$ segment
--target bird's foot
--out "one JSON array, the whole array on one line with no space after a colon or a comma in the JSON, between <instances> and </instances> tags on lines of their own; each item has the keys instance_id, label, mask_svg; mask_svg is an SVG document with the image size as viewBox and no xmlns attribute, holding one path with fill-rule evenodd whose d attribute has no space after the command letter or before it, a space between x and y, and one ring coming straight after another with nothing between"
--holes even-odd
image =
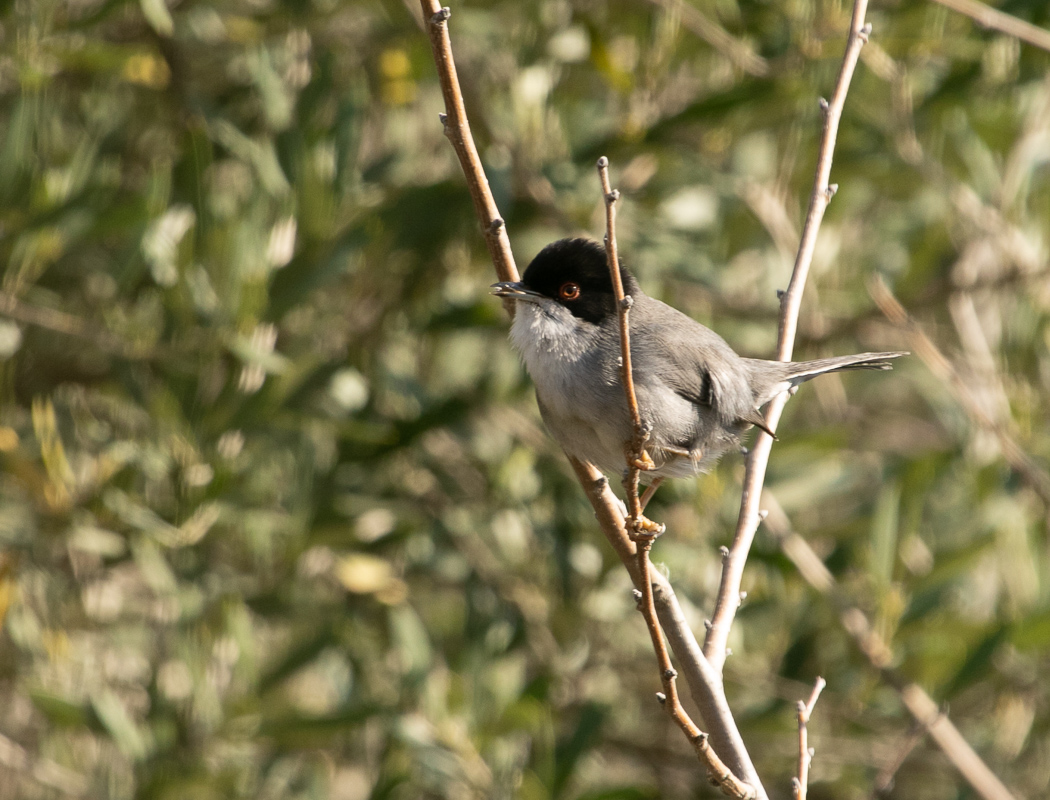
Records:
<instances>
[{"instance_id":1,"label":"bird's foot","mask_svg":"<svg viewBox=\"0 0 1050 800\"><path fill-rule=\"evenodd\" d=\"M653 521L642 515L635 520L630 521L632 529L632 537L636 540L650 540L654 539L663 533L666 529L664 525Z\"/></svg>"}]
</instances>

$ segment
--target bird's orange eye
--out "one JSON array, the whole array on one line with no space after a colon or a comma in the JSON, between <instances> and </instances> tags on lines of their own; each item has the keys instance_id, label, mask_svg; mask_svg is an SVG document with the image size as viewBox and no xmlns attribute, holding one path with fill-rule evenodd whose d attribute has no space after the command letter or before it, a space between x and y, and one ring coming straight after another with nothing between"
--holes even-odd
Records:
<instances>
[{"instance_id":1,"label":"bird's orange eye","mask_svg":"<svg viewBox=\"0 0 1050 800\"><path fill-rule=\"evenodd\" d=\"M575 300L580 296L581 292L580 287L576 284L572 282L567 282L560 287L559 292L560 299L567 301Z\"/></svg>"}]
</instances>

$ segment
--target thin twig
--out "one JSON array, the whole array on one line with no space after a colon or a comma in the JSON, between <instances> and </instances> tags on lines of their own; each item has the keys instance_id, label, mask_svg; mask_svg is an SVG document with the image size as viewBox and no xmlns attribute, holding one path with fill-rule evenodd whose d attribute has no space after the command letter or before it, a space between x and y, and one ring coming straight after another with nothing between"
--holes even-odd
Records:
<instances>
[{"instance_id":1,"label":"thin twig","mask_svg":"<svg viewBox=\"0 0 1050 800\"><path fill-rule=\"evenodd\" d=\"M893 667L894 657L892 650L873 627L868 617L847 598L834 577L802 536L794 532L787 517L773 495L766 490L762 500L769 510L766 525L805 580L816 590L833 601L838 608L842 625L884 680L898 692L901 700L916 721L929 731L931 737L974 790L985 800L1016 800L1012 794L966 741L960 732L923 689L903 676Z\"/></svg>"},{"instance_id":2,"label":"thin twig","mask_svg":"<svg viewBox=\"0 0 1050 800\"><path fill-rule=\"evenodd\" d=\"M1005 461L1036 493L1045 505L1050 506L1050 477L1022 448L1004 425L990 416L970 386L924 331L919 323L911 317L892 293L881 277L875 276L869 281L868 288L872 299L889 321L904 332L912 348L935 376L948 385L965 411L979 427L995 436Z\"/></svg>"},{"instance_id":3,"label":"thin twig","mask_svg":"<svg viewBox=\"0 0 1050 800\"><path fill-rule=\"evenodd\" d=\"M793 780L795 797L799 800L806 800L808 789L809 771L814 751L808 745L808 723L820 694L826 685L826 681L822 677L818 677L808 701L799 701L797 707L797 715L799 731L799 751L798 776Z\"/></svg>"},{"instance_id":4,"label":"thin twig","mask_svg":"<svg viewBox=\"0 0 1050 800\"><path fill-rule=\"evenodd\" d=\"M632 529L639 534L645 529L649 533L659 533L655 528L649 529L642 515L641 505L638 495L638 487L641 470L652 467L652 461L645 451L645 445L648 438L648 430L641 416L634 384L630 345L629 312L633 304L633 298L625 296L620 270L615 232L616 204L620 196L618 191L612 189L608 173L609 161L603 156L598 159L597 165L606 211L606 225L605 248L618 316L621 351L620 364L621 380L632 424L632 439L625 444L627 474L624 484L627 496L629 516Z\"/></svg>"},{"instance_id":5,"label":"thin twig","mask_svg":"<svg viewBox=\"0 0 1050 800\"><path fill-rule=\"evenodd\" d=\"M624 294L615 235L616 204L620 192L611 189L608 158L602 156L597 163L606 211L606 252L618 313L621 350L621 379L632 424L632 439L625 444L627 475L624 481L629 511L630 534L636 545L635 556L640 587L636 592L638 607L644 617L658 663L664 691L656 696L693 747L698 759L706 768L710 780L729 796L743 800L755 800L758 791L736 777L711 747L708 736L697 727L682 705L677 688L677 671L673 668L655 608L649 556L653 541L663 528L643 518L638 492L640 471L652 463L644 449L648 434L641 416L634 384L630 347L629 313L633 300Z\"/></svg>"},{"instance_id":6,"label":"thin twig","mask_svg":"<svg viewBox=\"0 0 1050 800\"><path fill-rule=\"evenodd\" d=\"M1050 32L1023 20L973 0L932 0L949 9L972 19L980 26L998 31L1050 52Z\"/></svg>"},{"instance_id":7,"label":"thin twig","mask_svg":"<svg viewBox=\"0 0 1050 800\"><path fill-rule=\"evenodd\" d=\"M421 0L421 5L440 79L446 111L441 117L445 134L455 149L468 184L470 192L495 269L500 281L517 281L519 278L505 225L493 197L471 133L451 47L448 29L449 9L440 7L437 0ZM506 301L505 305L510 309L512 301Z\"/></svg>"},{"instance_id":8,"label":"thin twig","mask_svg":"<svg viewBox=\"0 0 1050 800\"><path fill-rule=\"evenodd\" d=\"M777 358L782 361L791 361L803 291L812 259L819 227L827 206L838 186L828 184L839 123L852 76L861 50L871 31L871 26L864 22L867 0L855 0L845 53L831 101L821 100L824 122L813 188L790 283L781 300ZM740 601L740 587L745 563L760 520L759 503L773 438L760 430L747 461L742 493L740 513L732 545L724 559L722 576L715 609L705 641L704 653L719 672L724 666L728 636ZM766 426L774 432L788 397L788 393L781 393L769 403L765 416Z\"/></svg>"}]
</instances>

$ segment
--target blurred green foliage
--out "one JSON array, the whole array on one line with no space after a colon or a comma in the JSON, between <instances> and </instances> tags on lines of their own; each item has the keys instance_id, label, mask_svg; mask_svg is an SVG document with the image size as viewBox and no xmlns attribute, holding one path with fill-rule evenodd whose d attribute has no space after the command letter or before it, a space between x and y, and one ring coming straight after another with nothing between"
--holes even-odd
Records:
<instances>
[{"instance_id":1,"label":"blurred green foliage","mask_svg":"<svg viewBox=\"0 0 1050 800\"><path fill-rule=\"evenodd\" d=\"M659 677L623 571L602 541L580 490L539 423L529 385L512 351L465 185L436 117L442 106L428 45L411 2L294 0L11 0L0 16L0 465L0 798L684 798L713 795L683 740L652 700ZM747 355L770 355L775 339L776 288L785 286L820 129L817 97L833 85L849 16L845 0L721 0L684 8L673 0L473 0L453 7L451 29L474 131L522 266L549 239L602 229L594 157L609 155L622 203L620 249L646 288L709 324ZM872 305L865 281L880 273L960 370L984 409L1042 466L1050 456L1050 285L1047 268L1050 209L1050 56L919 0L886 0L869 11L874 29L846 107L832 179L841 186L825 220L802 321L798 358L903 345ZM900 671L945 704L968 740L1020 796L1045 797L1050 776L1050 567L1045 502L917 357L886 374L824 378L788 405L768 484L803 533L894 649ZM812 722L813 798L864 798L903 759L888 797L943 800L975 796L928 739L908 750L913 721L839 626L837 616L761 532L748 571L726 676L731 703L771 794L788 798L794 757L794 705L819 673L830 681ZM741 458L729 457L710 477L661 489L653 514L670 528L655 550L701 631L737 508ZM1003 9L1047 28L1050 12L1043 0L1011 0ZM697 10L738 44L715 49L695 35Z\"/></svg>"}]
</instances>

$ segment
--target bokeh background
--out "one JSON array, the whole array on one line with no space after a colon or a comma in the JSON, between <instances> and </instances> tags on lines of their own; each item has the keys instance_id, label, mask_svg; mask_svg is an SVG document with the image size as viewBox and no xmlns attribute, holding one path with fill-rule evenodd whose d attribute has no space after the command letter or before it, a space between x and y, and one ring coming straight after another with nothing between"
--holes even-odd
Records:
<instances>
[{"instance_id":1,"label":"bokeh background","mask_svg":"<svg viewBox=\"0 0 1050 800\"><path fill-rule=\"evenodd\" d=\"M563 457L542 430L528 381L506 339L508 322L487 287L494 279L458 166L437 120L442 102L418 7L389 0L6 0L0 14L0 798L694 798L715 796L680 735L653 701L659 677L624 571L605 544ZM832 179L840 186L822 229L795 354L798 358L909 346L872 303L868 282L879 275L949 359L971 401L915 356L888 373L828 377L803 389L787 408L767 483L793 522L891 647L899 674L924 686L1017 797L1046 797L1050 773L1050 585L1045 473L1050 453L1050 274L1050 54L987 30L931 2L885 0L869 9L873 28L846 107ZM841 0L470 0L452 5L451 31L475 135L521 266L550 239L603 231L594 159L607 154L621 192L620 250L647 290L713 326L745 355L770 356L775 342L776 289L785 287L815 161L820 95L830 92L842 53L850 6ZM837 615L762 530L753 550L725 674L730 701L772 796L790 798L796 745L794 706L820 674L830 681L810 726L816 753L810 798L947 800L976 797L841 628ZM736 517L743 459L731 455L708 477L662 488L652 510L670 529L653 551L699 631L714 602L720 557ZM1047 28L1050 12L1044 0L1008 0L1003 10ZM1032 458L1027 471L1004 459L998 429Z\"/></svg>"}]
</instances>

